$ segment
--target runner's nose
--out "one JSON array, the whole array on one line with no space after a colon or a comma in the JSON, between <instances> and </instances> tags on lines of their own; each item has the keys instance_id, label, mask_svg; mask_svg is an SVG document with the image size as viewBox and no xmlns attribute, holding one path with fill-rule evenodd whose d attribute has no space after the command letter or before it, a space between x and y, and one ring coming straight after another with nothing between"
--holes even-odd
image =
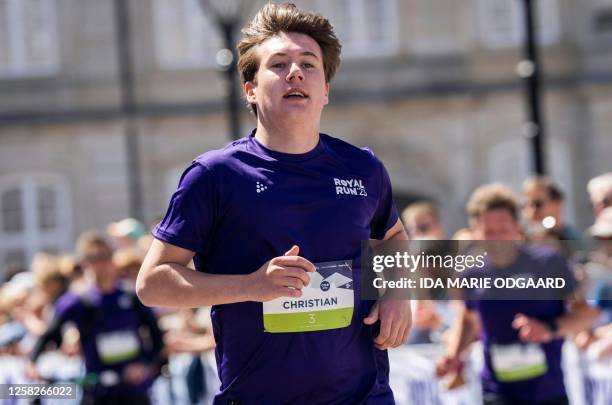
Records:
<instances>
[{"instance_id":1,"label":"runner's nose","mask_svg":"<svg viewBox=\"0 0 612 405\"><path fill-rule=\"evenodd\" d=\"M290 82L295 80L302 81L304 80L304 76L302 71L298 64L294 63L290 65L290 69L287 77L287 81L291 81Z\"/></svg>"}]
</instances>

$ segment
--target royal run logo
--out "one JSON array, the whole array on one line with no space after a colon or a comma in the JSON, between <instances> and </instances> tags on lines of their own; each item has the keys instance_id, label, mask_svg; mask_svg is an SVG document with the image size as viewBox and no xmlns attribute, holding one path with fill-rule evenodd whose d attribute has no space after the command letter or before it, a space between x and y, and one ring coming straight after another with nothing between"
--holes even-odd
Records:
<instances>
[{"instance_id":1,"label":"royal run logo","mask_svg":"<svg viewBox=\"0 0 612 405\"><path fill-rule=\"evenodd\" d=\"M334 183L337 195L350 195L367 196L367 193L361 179L342 179L334 178Z\"/></svg>"}]
</instances>

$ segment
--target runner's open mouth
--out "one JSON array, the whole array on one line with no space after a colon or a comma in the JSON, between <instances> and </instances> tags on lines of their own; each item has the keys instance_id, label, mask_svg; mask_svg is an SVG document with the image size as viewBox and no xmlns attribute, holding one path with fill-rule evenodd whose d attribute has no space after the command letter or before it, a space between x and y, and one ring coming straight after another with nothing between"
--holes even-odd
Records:
<instances>
[{"instance_id":1,"label":"runner's open mouth","mask_svg":"<svg viewBox=\"0 0 612 405\"><path fill-rule=\"evenodd\" d=\"M308 98L308 95L302 91L300 90L293 90L291 91L286 93L283 97L283 98L288 99L304 99Z\"/></svg>"}]
</instances>

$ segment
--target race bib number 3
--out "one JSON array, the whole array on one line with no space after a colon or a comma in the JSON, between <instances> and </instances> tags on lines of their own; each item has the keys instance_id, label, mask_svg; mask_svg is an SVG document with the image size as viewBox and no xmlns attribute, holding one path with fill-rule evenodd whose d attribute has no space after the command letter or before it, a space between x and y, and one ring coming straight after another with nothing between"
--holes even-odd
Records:
<instances>
[{"instance_id":1,"label":"race bib number 3","mask_svg":"<svg viewBox=\"0 0 612 405\"><path fill-rule=\"evenodd\" d=\"M272 333L301 332L335 329L347 327L351 322L354 305L353 280L351 261L334 261L332 262L315 263L316 272L310 274L310 284L302 289L302 297L296 298L282 297L263 303L263 309L264 331Z\"/></svg>"}]
</instances>

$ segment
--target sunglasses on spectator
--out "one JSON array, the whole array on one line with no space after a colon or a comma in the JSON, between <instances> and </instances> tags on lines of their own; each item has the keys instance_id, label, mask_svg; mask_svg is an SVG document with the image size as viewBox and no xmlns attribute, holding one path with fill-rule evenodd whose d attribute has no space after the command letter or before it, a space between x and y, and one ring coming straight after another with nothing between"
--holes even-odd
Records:
<instances>
[{"instance_id":1,"label":"sunglasses on spectator","mask_svg":"<svg viewBox=\"0 0 612 405\"><path fill-rule=\"evenodd\" d=\"M534 200L532 201L527 201L523 203L523 208L532 208L536 210L542 209L544 207L545 203L545 201L541 200Z\"/></svg>"}]
</instances>

